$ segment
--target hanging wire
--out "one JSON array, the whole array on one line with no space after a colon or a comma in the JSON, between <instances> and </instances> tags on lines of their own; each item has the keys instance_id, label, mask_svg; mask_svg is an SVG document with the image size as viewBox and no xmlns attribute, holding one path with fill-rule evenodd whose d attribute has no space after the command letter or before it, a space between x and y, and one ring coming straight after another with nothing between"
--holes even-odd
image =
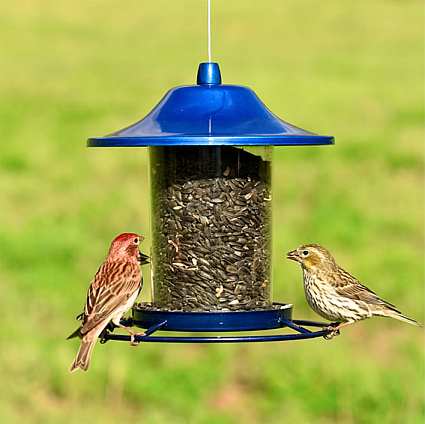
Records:
<instances>
[{"instance_id":1,"label":"hanging wire","mask_svg":"<svg viewBox=\"0 0 425 424\"><path fill-rule=\"evenodd\" d=\"M211 0L207 0L207 21L208 41L208 62L210 62L210 64L212 60L211 41Z\"/></svg>"}]
</instances>

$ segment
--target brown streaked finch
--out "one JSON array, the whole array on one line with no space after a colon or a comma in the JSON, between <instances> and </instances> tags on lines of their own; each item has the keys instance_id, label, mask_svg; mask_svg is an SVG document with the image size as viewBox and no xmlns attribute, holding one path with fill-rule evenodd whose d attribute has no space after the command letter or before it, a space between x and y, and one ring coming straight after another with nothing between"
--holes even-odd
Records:
<instances>
[{"instance_id":1,"label":"brown streaked finch","mask_svg":"<svg viewBox=\"0 0 425 424\"><path fill-rule=\"evenodd\" d=\"M310 307L321 316L328 320L336 322L330 328L330 334L324 338L331 338L339 333L339 329L345 326L373 316L389 317L415 325L421 325L417 322L405 316L392 304L382 299L372 291L362 284L354 277L339 266L328 250L317 244L305 244L287 254L287 258L300 263L303 272L304 288L307 301Z\"/></svg>"},{"instance_id":2,"label":"brown streaked finch","mask_svg":"<svg viewBox=\"0 0 425 424\"><path fill-rule=\"evenodd\" d=\"M136 334L129 328L122 325L120 321L123 315L132 307L142 288L142 276L139 265L147 262L148 257L139 252L139 244L143 240L143 236L133 233L124 233L117 236L112 242L107 257L97 272L89 287L84 311L81 315L82 322L80 327L67 338L81 337L81 345L74 361L71 366L70 371L72 372L79 368L86 371L88 369L93 348L99 336L111 322L116 326L124 329L130 334L132 345Z\"/></svg>"}]
</instances>

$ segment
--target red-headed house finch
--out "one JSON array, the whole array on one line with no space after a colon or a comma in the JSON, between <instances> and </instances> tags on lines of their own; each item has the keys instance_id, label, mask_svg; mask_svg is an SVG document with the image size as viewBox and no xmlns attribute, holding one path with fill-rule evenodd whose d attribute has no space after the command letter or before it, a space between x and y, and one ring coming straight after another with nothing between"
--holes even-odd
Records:
<instances>
[{"instance_id":1,"label":"red-headed house finch","mask_svg":"<svg viewBox=\"0 0 425 424\"><path fill-rule=\"evenodd\" d=\"M287 258L300 263L303 271L304 288L308 304L315 312L328 320L338 322L330 334L330 337L339 333L339 329L349 324L374 316L391 317L415 325L420 325L416 321L405 316L392 304L383 300L372 291L360 283L357 279L340 267L338 265L328 250L316 244L306 244L288 253Z\"/></svg>"},{"instance_id":2,"label":"red-headed house finch","mask_svg":"<svg viewBox=\"0 0 425 424\"><path fill-rule=\"evenodd\" d=\"M139 252L139 245L143 237L134 233L124 233L117 236L112 242L107 257L97 272L89 287L81 326L67 338L81 337L81 346L70 369L71 373L80 367L83 371L88 369L93 348L99 336L110 322L117 326L125 329L131 336L133 343L134 332L120 323L122 316L132 307L142 288L142 276L139 263L147 263L148 257Z\"/></svg>"}]
</instances>

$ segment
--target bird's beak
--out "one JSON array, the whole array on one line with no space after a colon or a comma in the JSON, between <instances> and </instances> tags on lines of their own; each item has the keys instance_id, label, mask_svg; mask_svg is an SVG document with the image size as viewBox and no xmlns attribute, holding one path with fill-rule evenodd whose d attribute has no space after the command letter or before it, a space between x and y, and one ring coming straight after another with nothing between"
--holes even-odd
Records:
<instances>
[{"instance_id":1,"label":"bird's beak","mask_svg":"<svg viewBox=\"0 0 425 424\"><path fill-rule=\"evenodd\" d=\"M142 265L144 265L149 264L150 260L149 262L150 257L146 255L139 251L138 258L139 263Z\"/></svg>"},{"instance_id":2,"label":"bird's beak","mask_svg":"<svg viewBox=\"0 0 425 424\"><path fill-rule=\"evenodd\" d=\"M299 260L299 256L297 250L293 250L293 251L288 252L286 256L287 259L293 260L298 262Z\"/></svg>"}]
</instances>

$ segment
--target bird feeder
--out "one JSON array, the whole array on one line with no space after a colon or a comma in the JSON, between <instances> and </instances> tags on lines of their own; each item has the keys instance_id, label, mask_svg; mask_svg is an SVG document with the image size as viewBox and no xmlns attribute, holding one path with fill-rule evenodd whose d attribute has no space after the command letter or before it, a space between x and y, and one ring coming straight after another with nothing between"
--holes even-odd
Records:
<instances>
[{"instance_id":1,"label":"bird feeder","mask_svg":"<svg viewBox=\"0 0 425 424\"><path fill-rule=\"evenodd\" d=\"M151 262L152 302L135 305L130 324L147 329L145 336L138 336L137 341L172 342L211 342L276 341L311 338L327 335L326 328L314 331L305 327L324 327L325 324L301 320L292 320L292 305L288 303L274 303L271 297L272 277L271 273L272 153L273 146L316 146L333 144L333 137L318 135L286 123L271 113L252 90L242 86L222 84L218 63L207 62L199 65L196 85L178 87L170 90L159 103L145 118L126 128L104 137L93 137L88 140L89 147L148 147L150 162L151 218L152 241ZM190 332L230 332L278 329L285 327L292 329L295 333L266 335L198 336L180 334ZM104 339L129 340L127 335L107 333ZM175 335L157 336L151 334L161 330L175 332Z\"/></svg>"}]
</instances>

